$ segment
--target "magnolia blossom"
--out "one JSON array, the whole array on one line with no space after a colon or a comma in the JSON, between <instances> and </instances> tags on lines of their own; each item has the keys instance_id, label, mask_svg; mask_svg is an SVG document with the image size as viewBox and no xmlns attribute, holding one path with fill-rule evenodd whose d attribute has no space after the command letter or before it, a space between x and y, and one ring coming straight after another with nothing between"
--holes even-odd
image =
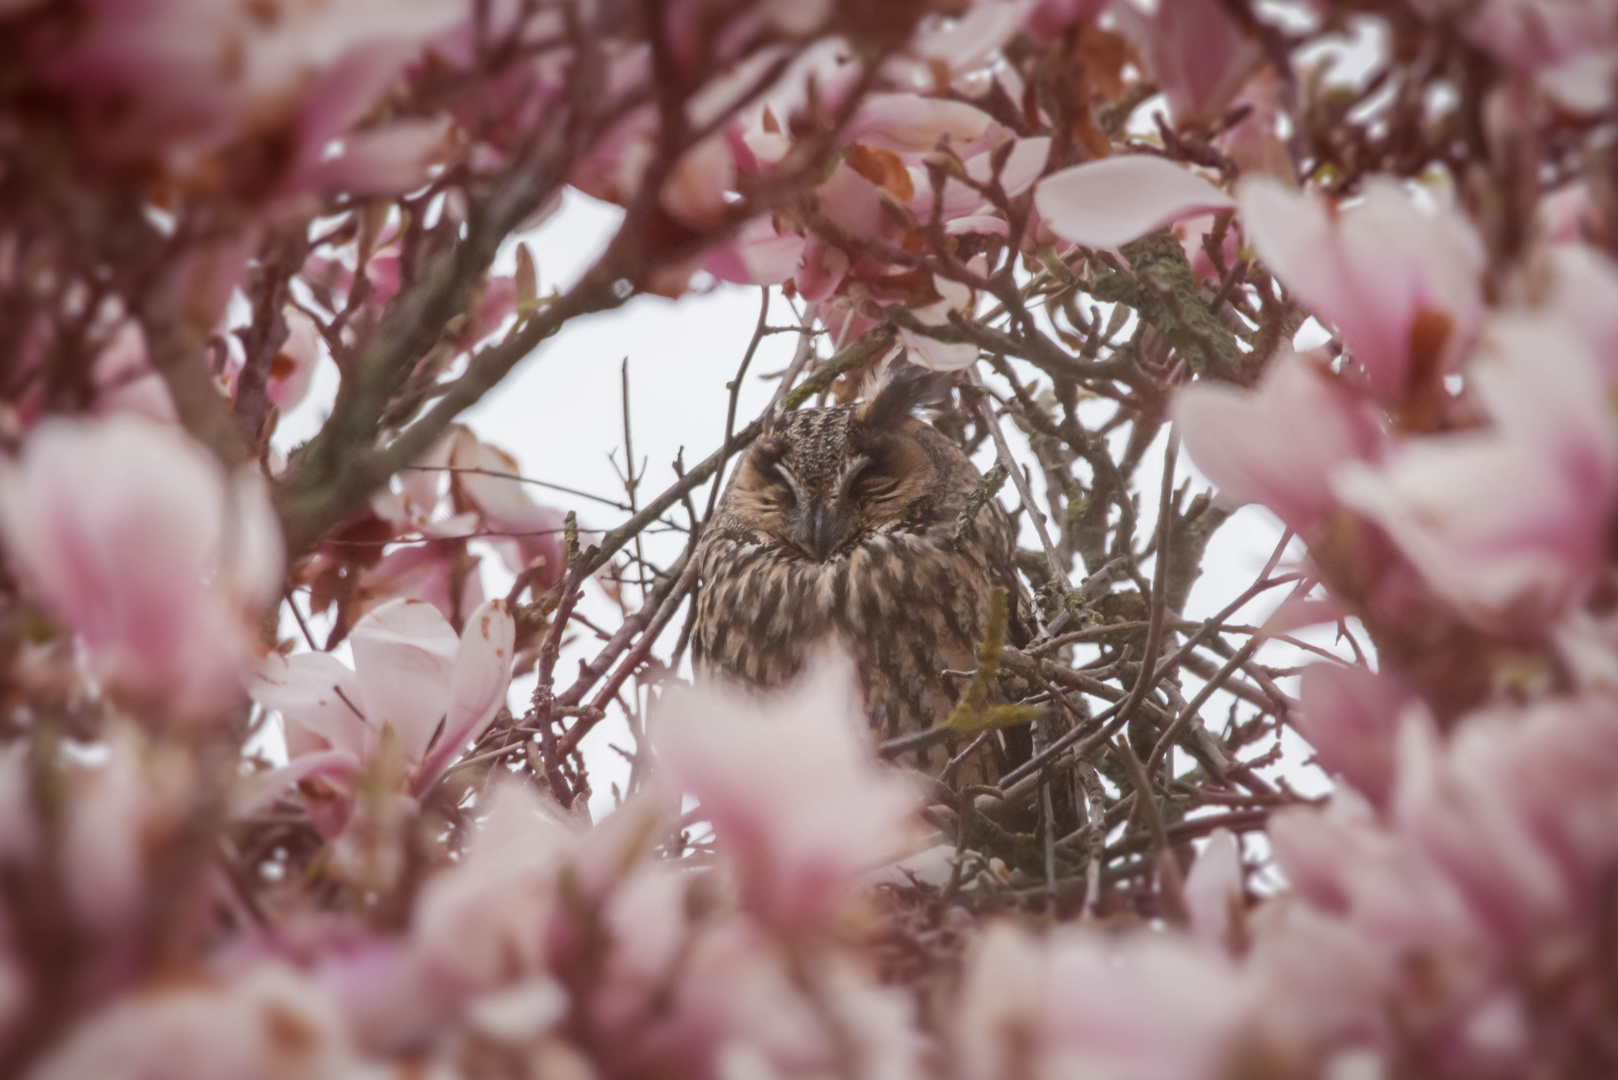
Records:
<instances>
[{"instance_id":1,"label":"magnolia blossom","mask_svg":"<svg viewBox=\"0 0 1618 1080\"><path fill-rule=\"evenodd\" d=\"M80 637L93 670L112 688L156 711L187 717L209 715L239 699L241 670L255 652L256 619L277 594L284 571L280 532L262 484L256 476L229 477L211 456L176 430L123 414L94 422L54 420L41 424L26 441L20 460L0 464L0 533L10 565L45 608Z\"/></svg>"},{"instance_id":2,"label":"magnolia blossom","mask_svg":"<svg viewBox=\"0 0 1618 1080\"><path fill-rule=\"evenodd\" d=\"M1593 936L1603 933L1589 901L1593 881L1610 872L1618 855L1610 830L1596 824L1613 814L1618 742L1609 699L1575 698L1474 716L1446 743L1423 717L1406 718L1396 745L1398 782L1387 817L1379 819L1349 791L1339 791L1326 809L1289 809L1275 816L1269 831L1279 865L1302 900L1318 910L1321 928L1350 936L1363 1000L1403 999L1407 1033L1435 1039L1458 1063L1483 1063L1516 1075L1527 1046L1529 1003L1512 980L1524 965L1553 954L1569 958L1561 973L1566 1001L1578 1000L1597 978ZM1540 1038L1555 1038L1559 1025L1580 1023L1572 1012L1537 1021ZM1274 962L1268 949L1254 958Z\"/></svg>"},{"instance_id":3,"label":"magnolia blossom","mask_svg":"<svg viewBox=\"0 0 1618 1080\"><path fill-rule=\"evenodd\" d=\"M1438 392L1434 380L1452 365L1478 329L1483 313L1481 286L1483 248L1467 223L1450 209L1424 212L1397 182L1375 177L1366 183L1362 202L1340 210L1317 194L1298 194L1276 179L1261 177L1245 180L1239 191L1243 226L1258 255L1294 295L1340 332L1373 395L1385 404L1402 407L1414 396Z\"/></svg>"},{"instance_id":4,"label":"magnolia blossom","mask_svg":"<svg viewBox=\"0 0 1618 1080\"><path fill-rule=\"evenodd\" d=\"M985 1080L1014 1075L1055 1076L1104 1076L1125 1080L1218 1078L1225 1075L1236 1048L1249 1001L1235 968L1221 953L1179 935L1139 933L1111 940L1096 931L1060 928L1040 940L1004 925L991 928L976 942L951 1035L963 1078Z\"/></svg>"},{"instance_id":5,"label":"magnolia blossom","mask_svg":"<svg viewBox=\"0 0 1618 1080\"><path fill-rule=\"evenodd\" d=\"M1134 38L1148 60L1153 75L1168 102L1175 123L1184 126L1206 125L1219 118L1263 55L1259 42L1238 26L1220 0L1181 0L1171 3L1157 3L1149 16L1127 0L1114 5L1113 9L1123 28Z\"/></svg>"},{"instance_id":6,"label":"magnolia blossom","mask_svg":"<svg viewBox=\"0 0 1618 1080\"><path fill-rule=\"evenodd\" d=\"M243 136L288 124L296 136L293 170L312 182L321 176L396 191L384 173L405 163L415 150L400 152L418 131L408 125L389 134L358 136L347 154L328 159L329 144L368 111L427 39L468 16L465 5L455 0L414 0L380 9L362 2L275 5L267 15L248 8L193 0L163 0L141 5L94 3L86 34L41 65L46 78L59 89L90 102L112 98L120 103L117 126L96 131L100 151L127 157L162 153L167 167L183 175L198 175L205 157Z\"/></svg>"},{"instance_id":7,"label":"magnolia blossom","mask_svg":"<svg viewBox=\"0 0 1618 1080\"><path fill-rule=\"evenodd\" d=\"M1063 239L1092 247L1113 248L1184 219L1235 206L1233 199L1206 180L1165 159L1146 155L1127 155L1066 168L1042 179L1035 188L1035 204L1051 231Z\"/></svg>"},{"instance_id":8,"label":"magnolia blossom","mask_svg":"<svg viewBox=\"0 0 1618 1080\"><path fill-rule=\"evenodd\" d=\"M1319 663L1306 667L1300 679L1299 712L1292 722L1315 749L1317 762L1329 772L1341 777L1378 806L1386 806L1393 784L1393 739L1402 710L1411 700L1411 693L1391 675L1339 664Z\"/></svg>"},{"instance_id":9,"label":"magnolia blossom","mask_svg":"<svg viewBox=\"0 0 1618 1080\"><path fill-rule=\"evenodd\" d=\"M290 764L252 780L240 808L247 809L291 784L320 778L337 803L317 819L330 835L342 827L360 775L381 772L383 781L418 797L463 753L467 743L482 733L506 700L516 627L502 600L489 601L472 614L459 638L432 604L401 598L382 605L358 621L349 637L355 665L351 669L326 652L268 656L250 689L256 701L283 716Z\"/></svg>"},{"instance_id":10,"label":"magnolia blossom","mask_svg":"<svg viewBox=\"0 0 1618 1080\"><path fill-rule=\"evenodd\" d=\"M417 949L433 971L459 993L481 992L500 985L505 979L540 974L549 958L547 938L558 876L579 852L583 837L524 784L499 784L488 798L488 815L461 863L427 883L418 900L413 931Z\"/></svg>"},{"instance_id":11,"label":"magnolia blossom","mask_svg":"<svg viewBox=\"0 0 1618 1080\"><path fill-rule=\"evenodd\" d=\"M825 922L862 872L904 853L917 796L908 781L878 768L869 749L865 715L850 663L843 657L822 654L792 689L767 700L738 688L715 685L670 690L663 698L653 726L654 744L674 783L697 797L714 827L718 845L737 864L749 910L779 926L812 928ZM824 783L828 775L842 778L836 786Z\"/></svg>"},{"instance_id":12,"label":"magnolia blossom","mask_svg":"<svg viewBox=\"0 0 1618 1080\"><path fill-rule=\"evenodd\" d=\"M1171 410L1190 455L1204 474L1218 486L1222 497L1236 503L1259 502L1273 510L1282 521L1305 536L1319 527L1338 502L1332 487L1333 476L1344 463L1375 459L1385 438L1375 411L1356 399L1329 371L1312 359L1286 350L1272 360L1258 386L1250 391L1202 380L1179 392Z\"/></svg>"},{"instance_id":13,"label":"magnolia blossom","mask_svg":"<svg viewBox=\"0 0 1618 1080\"><path fill-rule=\"evenodd\" d=\"M530 1057L588 1058L607 1075L668 1075L723 1078L745 1069L781 1076L824 1076L844 1053L857 1065L854 1075L875 1078L917 1075L923 1045L904 994L874 986L864 968L833 945L793 964L784 940L793 928L762 923L737 908L724 884L729 864L717 875L692 874L675 863L648 860L651 849L676 824L675 803L654 790L637 796L592 828L565 819L523 783L501 782L489 798L488 815L463 860L427 881L416 906L409 958L392 957L385 968L409 983L425 977L421 996L439 1005L426 1024L459 1022L482 1038ZM766 751L785 765L799 749L788 739Z\"/></svg>"},{"instance_id":14,"label":"magnolia blossom","mask_svg":"<svg viewBox=\"0 0 1618 1080\"><path fill-rule=\"evenodd\" d=\"M1546 94L1567 109L1592 115L1610 106L1618 70L1618 30L1609 7L1600 0L1488 0L1465 6L1464 33L1511 68L1533 78Z\"/></svg>"},{"instance_id":15,"label":"magnolia blossom","mask_svg":"<svg viewBox=\"0 0 1618 1080\"><path fill-rule=\"evenodd\" d=\"M284 412L293 408L306 396L313 380L315 369L322 355L320 332L313 320L301 311L291 310L284 314L288 337L271 359L265 374L265 391L270 402ZM233 398L236 394L242 365L239 358L233 356L223 381L226 392Z\"/></svg>"},{"instance_id":16,"label":"magnolia blossom","mask_svg":"<svg viewBox=\"0 0 1618 1080\"><path fill-rule=\"evenodd\" d=\"M1486 332L1486 356L1474 366L1472 377L1495 425L1489 430L1405 441L1379 466L1346 467L1333 483L1342 501L1379 522L1435 591L1482 625L1502 626L1518 618L1541 620L1564 608L1592 579L1607 558L1610 523L1618 501L1618 430L1600 371L1582 342L1569 330L1542 317L1498 317Z\"/></svg>"},{"instance_id":17,"label":"magnolia blossom","mask_svg":"<svg viewBox=\"0 0 1618 1080\"><path fill-rule=\"evenodd\" d=\"M181 1080L319 1080L352 1077L360 1066L345 1028L316 983L281 964L265 964L229 982L204 978L119 1000L69 1032L64 1042L28 1075L36 1080L72 1080L92 1076L116 1080L143 1080L156 1076Z\"/></svg>"}]
</instances>

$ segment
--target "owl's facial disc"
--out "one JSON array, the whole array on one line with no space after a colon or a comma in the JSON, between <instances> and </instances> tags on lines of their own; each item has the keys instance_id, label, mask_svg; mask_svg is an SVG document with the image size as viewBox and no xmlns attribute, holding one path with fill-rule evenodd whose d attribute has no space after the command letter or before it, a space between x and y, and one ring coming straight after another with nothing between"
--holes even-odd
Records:
<instances>
[{"instance_id":1,"label":"owl's facial disc","mask_svg":"<svg viewBox=\"0 0 1618 1080\"><path fill-rule=\"evenodd\" d=\"M820 438L778 436L762 439L747 457L732 497L733 511L753 528L787 546L806 560L823 563L842 555L874 535L902 526L909 508L930 489L936 469L908 428L921 426L918 421L901 421L898 431L860 421L843 409L801 415L801 425Z\"/></svg>"}]
</instances>

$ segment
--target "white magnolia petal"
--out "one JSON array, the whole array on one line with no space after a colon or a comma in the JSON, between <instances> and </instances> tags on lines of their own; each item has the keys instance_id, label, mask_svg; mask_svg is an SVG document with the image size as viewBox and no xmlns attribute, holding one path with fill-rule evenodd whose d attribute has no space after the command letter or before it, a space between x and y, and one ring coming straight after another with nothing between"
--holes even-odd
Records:
<instances>
[{"instance_id":1,"label":"white magnolia petal","mask_svg":"<svg viewBox=\"0 0 1618 1080\"><path fill-rule=\"evenodd\" d=\"M463 750L466 744L482 733L505 701L510 680L515 641L515 623L503 600L491 600L479 607L467 620L450 684L450 698L443 732L427 750L415 780L416 789L420 791L433 781Z\"/></svg>"},{"instance_id":2,"label":"white magnolia petal","mask_svg":"<svg viewBox=\"0 0 1618 1080\"><path fill-rule=\"evenodd\" d=\"M358 711L360 704L359 680L357 674L328 653L312 652L285 657L273 652L263 662L248 688L252 698L265 708L280 713L288 729L289 752L296 755L311 744L307 738L299 740L299 733L308 733L336 748L360 755L366 743L366 721Z\"/></svg>"},{"instance_id":3,"label":"white magnolia petal","mask_svg":"<svg viewBox=\"0 0 1618 1080\"><path fill-rule=\"evenodd\" d=\"M408 762L420 759L444 715L449 701L451 678L460 642L450 625L432 604L412 599L396 599L374 609L357 624L350 638L359 679L360 703L368 721L368 734L375 740L385 726L393 729Z\"/></svg>"}]
</instances>

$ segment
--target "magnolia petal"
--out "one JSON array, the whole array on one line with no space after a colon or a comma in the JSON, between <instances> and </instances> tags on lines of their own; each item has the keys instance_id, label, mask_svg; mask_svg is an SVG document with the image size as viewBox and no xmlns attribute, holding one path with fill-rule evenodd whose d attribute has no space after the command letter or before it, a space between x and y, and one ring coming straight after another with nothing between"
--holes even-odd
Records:
<instances>
[{"instance_id":1,"label":"magnolia petal","mask_svg":"<svg viewBox=\"0 0 1618 1080\"><path fill-rule=\"evenodd\" d=\"M1270 177L1244 180L1239 193L1244 228L1256 252L1294 295L1340 333L1375 397L1395 406L1423 387L1412 383L1443 371L1473 334L1483 313L1479 276L1484 261L1481 246L1469 226L1447 208L1425 213L1398 182L1379 176L1367 182L1362 200L1337 212L1318 194L1302 194Z\"/></svg>"},{"instance_id":2,"label":"magnolia petal","mask_svg":"<svg viewBox=\"0 0 1618 1080\"><path fill-rule=\"evenodd\" d=\"M309 170L301 185L311 189L341 191L361 196L395 195L414 190L428 182L430 166L444 154L450 130L450 120L441 118L400 120L379 128L353 134L344 139L344 150L339 156L322 161Z\"/></svg>"},{"instance_id":3,"label":"magnolia petal","mask_svg":"<svg viewBox=\"0 0 1618 1080\"><path fill-rule=\"evenodd\" d=\"M968 342L946 342L901 327L900 334L912 362L931 370L944 372L962 370L971 366L978 359L979 349L976 344Z\"/></svg>"},{"instance_id":4,"label":"magnolia petal","mask_svg":"<svg viewBox=\"0 0 1618 1080\"><path fill-rule=\"evenodd\" d=\"M1240 930L1240 919L1243 908L1243 875L1239 840L1228 830L1221 828L1210 834L1207 844L1198 856L1184 883L1184 896L1194 934L1216 948L1232 947Z\"/></svg>"},{"instance_id":5,"label":"magnolia petal","mask_svg":"<svg viewBox=\"0 0 1618 1080\"><path fill-rule=\"evenodd\" d=\"M1316 663L1305 668L1300 679L1299 707L1291 722L1315 750L1318 762L1328 771L1342 777L1377 806L1385 807L1392 790L1394 775L1393 744L1401 714L1412 699L1412 693L1390 675L1333 663Z\"/></svg>"},{"instance_id":6,"label":"magnolia petal","mask_svg":"<svg viewBox=\"0 0 1618 1080\"><path fill-rule=\"evenodd\" d=\"M843 656L825 653L812 660L801 679L762 702L756 695L710 683L668 689L653 717L652 740L670 779L701 802L722 851L736 862L749 910L772 925L794 933L826 924L859 876L884 859L898 856L910 838L909 819L915 807L916 790L902 776L879 769L873 758L853 665Z\"/></svg>"},{"instance_id":7,"label":"magnolia petal","mask_svg":"<svg viewBox=\"0 0 1618 1080\"><path fill-rule=\"evenodd\" d=\"M1003 218L993 215L969 215L948 220L943 227L947 235L963 235L968 234L1010 236L1010 227Z\"/></svg>"},{"instance_id":8,"label":"magnolia petal","mask_svg":"<svg viewBox=\"0 0 1618 1080\"><path fill-rule=\"evenodd\" d=\"M288 329L288 339L272 361L269 369L267 391L270 399L283 413L297 405L307 395L320 355L320 332L313 320L296 309L289 309L284 314Z\"/></svg>"},{"instance_id":9,"label":"magnolia petal","mask_svg":"<svg viewBox=\"0 0 1618 1080\"><path fill-rule=\"evenodd\" d=\"M1313 530L1336 503L1332 478L1342 464L1375 457L1383 438L1374 412L1335 383L1331 375L1300 355L1288 352L1274 359L1257 388L1251 391L1200 381L1178 393L1171 409L1189 453L1200 470L1219 488L1222 497L1234 503L1259 502L1269 507L1285 523L1303 534Z\"/></svg>"},{"instance_id":10,"label":"magnolia petal","mask_svg":"<svg viewBox=\"0 0 1618 1080\"><path fill-rule=\"evenodd\" d=\"M1062 239L1092 247L1113 248L1185 218L1234 207L1234 200L1208 181L1165 159L1146 155L1126 155L1078 165L1047 176L1035 186L1035 204L1052 231Z\"/></svg>"},{"instance_id":11,"label":"magnolia petal","mask_svg":"<svg viewBox=\"0 0 1618 1080\"><path fill-rule=\"evenodd\" d=\"M467 619L450 684L450 700L443 731L428 749L413 781L416 792L424 790L490 723L505 700L510 681L516 626L503 598L486 602Z\"/></svg>"},{"instance_id":12,"label":"magnolia petal","mask_svg":"<svg viewBox=\"0 0 1618 1080\"><path fill-rule=\"evenodd\" d=\"M349 637L359 678L360 705L367 721L367 736L373 746L384 728L392 727L407 761L419 761L449 705L451 677L460 643L449 623L434 605L419 600L397 599L381 605L361 619Z\"/></svg>"},{"instance_id":13,"label":"magnolia petal","mask_svg":"<svg viewBox=\"0 0 1618 1080\"><path fill-rule=\"evenodd\" d=\"M358 675L327 652L305 652L286 658L275 652L266 657L248 688L252 698L265 708L280 713L286 726L289 753L295 756L324 745L359 756L366 746L366 720L359 712L360 695Z\"/></svg>"},{"instance_id":14,"label":"magnolia petal","mask_svg":"<svg viewBox=\"0 0 1618 1080\"><path fill-rule=\"evenodd\" d=\"M1009 196L1014 197L1025 191L1038 179L1048 160L1051 140L1045 136L1017 139L1000 172L1000 184ZM964 164L967 176L980 183L987 183L994 175L993 165L994 151L985 151L966 160Z\"/></svg>"},{"instance_id":15,"label":"magnolia petal","mask_svg":"<svg viewBox=\"0 0 1618 1080\"><path fill-rule=\"evenodd\" d=\"M966 143L982 134L993 121L987 113L966 103L907 94L886 93L868 96L844 132L845 141L877 146L897 152L923 152L933 149L943 136L956 144Z\"/></svg>"},{"instance_id":16,"label":"magnolia petal","mask_svg":"<svg viewBox=\"0 0 1618 1080\"><path fill-rule=\"evenodd\" d=\"M770 217L764 214L744 225L730 242L716 246L707 252L704 259L704 268L718 279L739 284L780 284L792 276L803 254L806 241L804 237L794 232L777 233Z\"/></svg>"}]
</instances>

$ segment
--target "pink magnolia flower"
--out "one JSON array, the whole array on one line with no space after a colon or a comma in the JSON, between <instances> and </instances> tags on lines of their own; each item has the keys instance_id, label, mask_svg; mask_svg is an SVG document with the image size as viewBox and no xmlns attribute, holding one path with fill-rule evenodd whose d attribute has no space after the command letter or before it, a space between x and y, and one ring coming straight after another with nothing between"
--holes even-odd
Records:
<instances>
[{"instance_id":1,"label":"pink magnolia flower","mask_svg":"<svg viewBox=\"0 0 1618 1080\"><path fill-rule=\"evenodd\" d=\"M1053 233L1062 239L1092 247L1113 248L1186 218L1233 207L1234 201L1210 182L1165 159L1147 155L1125 155L1074 166L1046 176L1035 186L1035 205Z\"/></svg>"},{"instance_id":2,"label":"pink magnolia flower","mask_svg":"<svg viewBox=\"0 0 1618 1080\"><path fill-rule=\"evenodd\" d=\"M650 1013L650 1023L628 1028L603 1054L624 1075L666 1075L720 1080L739 1075L813 1078L841 1074L862 1080L919 1077L925 1044L914 1026L914 1009L905 991L873 985L868 975L847 956L829 952L817 956L806 972L795 972L785 959L781 941L753 921L732 915L699 929L680 958L662 982L665 1004Z\"/></svg>"},{"instance_id":3,"label":"pink magnolia flower","mask_svg":"<svg viewBox=\"0 0 1618 1080\"><path fill-rule=\"evenodd\" d=\"M1420 715L1407 717L1396 740L1397 784L1387 813L1378 818L1348 790L1340 790L1325 809L1287 809L1272 818L1270 836L1279 865L1301 900L1323 916L1300 923L1283 908L1279 924L1261 915L1252 962L1272 987L1326 988L1318 975L1308 981L1284 937L1309 932L1295 947L1343 941L1330 949L1347 961L1353 978L1322 998L1314 1017L1354 1026L1353 1000L1376 1006L1356 1023L1364 1037L1394 1001L1405 1038L1413 1032L1455 1060L1520 1073L1519 1057L1530 1045L1523 993L1537 993L1531 973L1551 955L1568 958L1559 966L1560 1000L1576 1001L1600 978L1587 959L1601 934L1600 885L1618 858L1618 842L1608 824L1618 807L1618 715L1607 695L1557 699L1526 709L1507 707L1472 716L1446 741ZM1335 968L1316 950L1314 972Z\"/></svg>"},{"instance_id":4,"label":"pink magnolia flower","mask_svg":"<svg viewBox=\"0 0 1618 1080\"><path fill-rule=\"evenodd\" d=\"M1338 502L1331 485L1333 475L1346 462L1375 459L1385 438L1375 411L1356 398L1324 368L1309 358L1287 351L1272 360L1258 386L1251 391L1201 380L1178 393L1171 410L1188 451L1199 468L1220 490L1221 496L1235 503L1258 502L1270 508L1284 522L1305 536L1318 527Z\"/></svg>"},{"instance_id":5,"label":"pink magnolia flower","mask_svg":"<svg viewBox=\"0 0 1618 1080\"><path fill-rule=\"evenodd\" d=\"M401 120L350 134L342 140L337 153L304 162L288 182L289 188L316 191L343 191L360 197L403 193L423 186L429 179L430 167L448 154L451 126L446 117Z\"/></svg>"},{"instance_id":6,"label":"pink magnolia flower","mask_svg":"<svg viewBox=\"0 0 1618 1080\"><path fill-rule=\"evenodd\" d=\"M1467 36L1510 68L1533 79L1542 90L1566 109L1595 114L1611 105L1614 77L1618 75L1618 30L1609 7L1600 0L1485 0L1463 8L1467 17L1462 27Z\"/></svg>"},{"instance_id":7,"label":"pink magnolia flower","mask_svg":"<svg viewBox=\"0 0 1618 1080\"><path fill-rule=\"evenodd\" d=\"M360 580L348 610L350 619L357 619L377 606L398 599L422 601L432 605L449 621L465 625L471 613L486 601L480 571L481 557L467 554L465 542L457 539L430 539L416 543L404 543L361 572ZM444 524L452 529L458 524L475 527L475 515L458 515Z\"/></svg>"},{"instance_id":8,"label":"pink magnolia flower","mask_svg":"<svg viewBox=\"0 0 1618 1080\"><path fill-rule=\"evenodd\" d=\"M1455 881L1407 838L1383 826L1351 789L1339 790L1325 808L1288 808L1272 816L1269 834L1276 862L1298 898L1335 920L1359 942L1358 955L1364 967L1360 978L1381 983L1379 998L1396 994L1412 962L1420 962L1428 985L1413 988L1429 997L1423 1008L1446 1007L1489 983L1490 937Z\"/></svg>"},{"instance_id":9,"label":"pink magnolia flower","mask_svg":"<svg viewBox=\"0 0 1618 1080\"><path fill-rule=\"evenodd\" d=\"M947 177L944 186L941 213L946 232L953 234L965 232L990 232L1002 236L1009 235L1009 226L992 205L979 191L953 177ZM1000 184L1008 196L1014 198L1029 189L1044 170L1049 155L1050 139L1040 136L1014 140L999 175ZM911 210L921 222L928 220L933 212L934 195L924 168L912 165L911 174L915 193L909 204ZM996 150L991 148L965 158L962 163L967 176L977 183L986 184L994 177L993 163Z\"/></svg>"},{"instance_id":10,"label":"pink magnolia flower","mask_svg":"<svg viewBox=\"0 0 1618 1080\"><path fill-rule=\"evenodd\" d=\"M714 828L719 849L738 866L747 909L779 928L812 929L826 924L862 872L903 852L917 795L901 776L880 770L871 753L863 708L851 665L843 658L823 654L793 687L767 698L721 684L672 689L662 698L653 729L654 745L673 782L699 799Z\"/></svg>"},{"instance_id":11,"label":"pink magnolia flower","mask_svg":"<svg viewBox=\"0 0 1618 1080\"><path fill-rule=\"evenodd\" d=\"M1172 3L1157 3L1149 16L1129 1L1112 5L1122 28L1136 41L1169 105L1174 122L1179 126L1204 126L1220 118L1263 55L1258 41L1243 31L1219 0L1182 0Z\"/></svg>"},{"instance_id":12,"label":"pink magnolia flower","mask_svg":"<svg viewBox=\"0 0 1618 1080\"><path fill-rule=\"evenodd\" d=\"M334 1080L354 1076L361 1065L335 1011L317 984L282 964L263 964L228 982L202 980L122 998L70 1030L65 1040L28 1074L34 1080L75 1080L92 1076L114 1080L143 1080L160 1076L168 1080Z\"/></svg>"},{"instance_id":13,"label":"pink magnolia flower","mask_svg":"<svg viewBox=\"0 0 1618 1080\"><path fill-rule=\"evenodd\" d=\"M1401 715L1414 696L1392 675L1333 663L1316 663L1305 668L1300 681L1299 710L1291 722L1315 750L1316 760L1323 768L1347 781L1375 805L1386 807L1394 781L1393 743Z\"/></svg>"},{"instance_id":14,"label":"pink magnolia flower","mask_svg":"<svg viewBox=\"0 0 1618 1080\"><path fill-rule=\"evenodd\" d=\"M730 241L710 249L705 255L703 268L718 279L739 284L773 285L782 283L793 276L804 256L806 241L801 234L791 231L780 232L771 216L765 215L754 219L742 227Z\"/></svg>"},{"instance_id":15,"label":"pink magnolia flower","mask_svg":"<svg viewBox=\"0 0 1618 1080\"><path fill-rule=\"evenodd\" d=\"M418 897L412 929L413 943L428 965L460 995L486 990L508 981L542 973L550 957L550 928L559 875L580 850L582 834L563 819L554 803L546 803L531 786L513 781L495 784L487 802L488 814L464 857L454 866L428 880Z\"/></svg>"},{"instance_id":16,"label":"pink magnolia flower","mask_svg":"<svg viewBox=\"0 0 1618 1080\"><path fill-rule=\"evenodd\" d=\"M1437 593L1483 627L1511 627L1517 620L1542 621L1574 601L1606 562L1609 526L1618 500L1618 424L1609 410L1607 386L1583 343L1566 327L1540 317L1499 317L1485 336L1486 357L1473 365L1473 381L1495 424L1489 430L1405 441L1379 467L1363 464L1344 468L1333 484L1341 501L1378 522Z\"/></svg>"},{"instance_id":17,"label":"pink magnolia flower","mask_svg":"<svg viewBox=\"0 0 1618 1080\"><path fill-rule=\"evenodd\" d=\"M96 673L118 691L159 712L185 717L206 716L240 698L240 673L256 651L256 619L277 594L284 572L280 531L262 485L256 476L229 478L213 458L177 430L125 415L92 422L57 420L43 422L25 442L21 460L0 464L0 534L10 566L49 612L77 634Z\"/></svg>"},{"instance_id":18,"label":"pink magnolia flower","mask_svg":"<svg viewBox=\"0 0 1618 1080\"><path fill-rule=\"evenodd\" d=\"M250 690L258 703L282 715L290 763L251 780L238 807L244 812L293 783L317 776L336 790L338 805L318 821L329 834L341 827L361 773L381 769L395 774L399 789L415 797L423 794L486 728L506 699L516 627L502 600L489 601L473 613L460 637L431 604L401 598L379 606L359 621L348 638L355 658L352 670L328 653L271 654L265 661Z\"/></svg>"},{"instance_id":19,"label":"pink magnolia flower","mask_svg":"<svg viewBox=\"0 0 1618 1080\"><path fill-rule=\"evenodd\" d=\"M322 352L320 330L308 316L293 308L284 313L287 329L287 338L270 362L266 376L266 392L271 403L284 412L296 406L307 394ZM233 355L221 380L228 395L235 398L242 365L241 359Z\"/></svg>"},{"instance_id":20,"label":"pink magnolia flower","mask_svg":"<svg viewBox=\"0 0 1618 1080\"><path fill-rule=\"evenodd\" d=\"M369 109L425 40L467 16L465 6L452 0L414 0L382 9L354 0L322 5L285 5L268 21L252 10L198 0L158 0L143 4L95 3L86 35L45 66L53 83L79 98L118 100L117 125L94 132L99 151L126 157L159 154L169 168L184 176L198 169L207 156L243 136L291 124L299 138L296 161L318 163L328 143Z\"/></svg>"},{"instance_id":21,"label":"pink magnolia flower","mask_svg":"<svg viewBox=\"0 0 1618 1080\"><path fill-rule=\"evenodd\" d=\"M1298 194L1276 179L1258 177L1243 181L1239 193L1244 230L1262 260L1297 298L1340 332L1374 396L1387 405L1404 406L1414 394L1435 393L1435 381L1455 362L1480 325L1484 313L1480 277L1484 262L1483 248L1468 224L1450 209L1424 212L1396 181L1375 178L1366 184L1362 202L1340 210L1316 194Z\"/></svg>"},{"instance_id":22,"label":"pink magnolia flower","mask_svg":"<svg viewBox=\"0 0 1618 1080\"><path fill-rule=\"evenodd\" d=\"M1022 29L1030 14L1031 0L980 0L968 6L959 18L923 24L907 45L902 56L890 60L888 66L896 82L904 82L921 91L936 88L944 75L952 79L979 70Z\"/></svg>"},{"instance_id":23,"label":"pink magnolia flower","mask_svg":"<svg viewBox=\"0 0 1618 1080\"><path fill-rule=\"evenodd\" d=\"M989 1080L1009 1076L1105 1076L1116 1080L1215 1079L1227 1075L1249 1007L1249 993L1234 966L1219 952L1180 935L1141 932L1110 939L1094 931L1059 928L1039 940L1002 924L984 932L968 965L964 986L949 1029L964 1080Z\"/></svg>"},{"instance_id":24,"label":"pink magnolia flower","mask_svg":"<svg viewBox=\"0 0 1618 1080\"><path fill-rule=\"evenodd\" d=\"M1447 747L1430 721L1412 718L1401 727L1398 744L1399 772L1393 799L1393 818L1402 835L1461 890L1473 912L1503 945L1524 944L1536 933L1568 925L1572 913L1571 883L1557 859L1500 784L1512 772L1484 740L1520 743L1500 728L1501 717L1473 718Z\"/></svg>"}]
</instances>

